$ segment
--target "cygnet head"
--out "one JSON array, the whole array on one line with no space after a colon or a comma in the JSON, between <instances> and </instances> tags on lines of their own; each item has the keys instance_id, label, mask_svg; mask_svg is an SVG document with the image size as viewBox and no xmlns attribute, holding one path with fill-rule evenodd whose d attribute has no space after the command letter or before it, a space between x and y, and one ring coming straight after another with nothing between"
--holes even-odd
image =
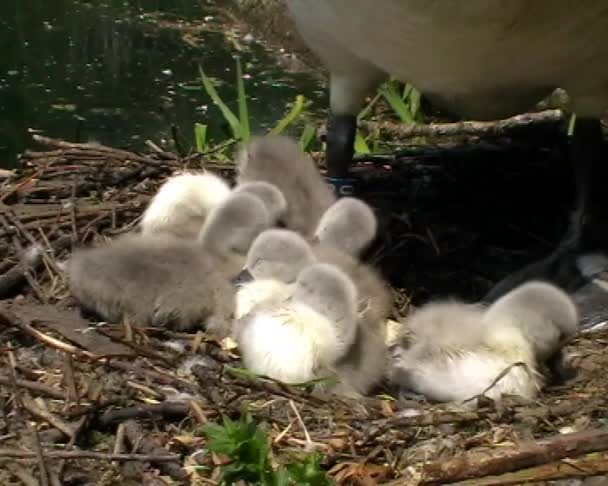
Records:
<instances>
[{"instance_id":1,"label":"cygnet head","mask_svg":"<svg viewBox=\"0 0 608 486\"><path fill-rule=\"evenodd\" d=\"M150 202L143 215L140 223L140 227L143 234L149 234L161 232L167 232L183 238L196 238L200 231L206 218L212 209L226 200L231 192L229 185L221 178L209 172L204 173L179 173L169 178L160 188Z\"/></svg>"},{"instance_id":2,"label":"cygnet head","mask_svg":"<svg viewBox=\"0 0 608 486\"><path fill-rule=\"evenodd\" d=\"M484 316L485 325L496 325L496 323L507 323L518 327L534 349L537 359L544 361L549 358L576 334L578 327L578 312L575 304L568 294L552 284L539 281L531 281L516 288L499 299L489 307Z\"/></svg>"},{"instance_id":3,"label":"cygnet head","mask_svg":"<svg viewBox=\"0 0 608 486\"><path fill-rule=\"evenodd\" d=\"M336 326L345 344L350 345L354 341L356 330L358 297L356 287L350 278L342 271L333 265L324 263L316 263L304 269L299 275L296 282L292 298L294 302L303 303L328 319Z\"/></svg>"},{"instance_id":4,"label":"cygnet head","mask_svg":"<svg viewBox=\"0 0 608 486\"><path fill-rule=\"evenodd\" d=\"M333 246L353 256L359 256L375 238L378 226L376 217L372 209L360 199L345 197L336 202L323 213L315 232L315 236L319 241Z\"/></svg>"},{"instance_id":5,"label":"cygnet head","mask_svg":"<svg viewBox=\"0 0 608 486\"><path fill-rule=\"evenodd\" d=\"M271 225L271 221L265 206L258 197L245 193L231 194L227 200L212 210L203 227L199 236L199 240L205 249L222 256L235 265L234 271L235 275L242 265L253 241L259 234ZM231 274L233 269L229 269Z\"/></svg>"},{"instance_id":6,"label":"cygnet head","mask_svg":"<svg viewBox=\"0 0 608 486\"><path fill-rule=\"evenodd\" d=\"M281 229L270 229L265 231L256 238L248 252L245 267L256 280L271 279L286 283L294 283L302 269L314 263L315 259L311 247L303 237L292 231Z\"/></svg>"},{"instance_id":7,"label":"cygnet head","mask_svg":"<svg viewBox=\"0 0 608 486\"><path fill-rule=\"evenodd\" d=\"M287 209L287 202L285 197L278 187L273 184L263 181L253 181L240 184L234 189L233 193L246 193L255 195L264 203L271 219L272 223L279 221L284 215Z\"/></svg>"}]
</instances>

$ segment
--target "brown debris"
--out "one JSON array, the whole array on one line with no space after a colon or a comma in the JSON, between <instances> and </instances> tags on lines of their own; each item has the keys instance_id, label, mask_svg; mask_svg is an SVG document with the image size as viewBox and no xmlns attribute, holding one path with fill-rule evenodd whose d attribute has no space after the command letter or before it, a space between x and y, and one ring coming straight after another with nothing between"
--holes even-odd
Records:
<instances>
[{"instance_id":1,"label":"brown debris","mask_svg":"<svg viewBox=\"0 0 608 486\"><path fill-rule=\"evenodd\" d=\"M186 334L128 324L91 322L80 315L66 289L61 267L72 247L100 243L134 227L149 198L172 170L209 167L231 178L232 166L206 163L199 154L180 158L151 145L150 154L139 154L95 144L78 144L37 137L50 150L23 154L20 169L0 189L0 357L0 484L62 484L74 479L102 484L157 484L167 475L177 484L214 484L218 473L194 465L216 466L218 462L206 453L199 425L249 411L270 435L274 459L279 462L312 447L324 454L324 465L339 484L447 484L480 485L515 484L608 474L605 421L608 356L608 331L580 337L569 346L578 375L565 385L548 388L535 404L509 398L500 404L484 403L478 409L407 401L385 385L376 396L358 400L344 399L239 373L238 353L202 333ZM395 320L429 297L453 294L475 300L499 277L544 253L559 234L555 206L543 207L551 196L546 167L556 167L554 152L500 141L491 148L472 140L456 147L454 143L404 150L400 159L357 165L365 196L382 214L383 239L369 254L394 284ZM550 176L562 198L566 186L554 168ZM194 354L201 360L188 374L182 364ZM536 199L535 182L550 192ZM186 352L165 345L168 340L178 341ZM538 235L540 219L550 228ZM495 244L511 242L514 251ZM506 190L494 181L508 181Z\"/></svg>"}]
</instances>

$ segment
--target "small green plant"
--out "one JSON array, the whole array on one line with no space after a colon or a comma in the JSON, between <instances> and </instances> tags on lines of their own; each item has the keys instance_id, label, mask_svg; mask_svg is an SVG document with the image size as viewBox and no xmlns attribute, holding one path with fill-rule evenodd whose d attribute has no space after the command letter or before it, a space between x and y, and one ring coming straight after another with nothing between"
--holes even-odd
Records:
<instances>
[{"instance_id":1,"label":"small green plant","mask_svg":"<svg viewBox=\"0 0 608 486\"><path fill-rule=\"evenodd\" d=\"M220 484L228 486L232 485L239 481L244 481L250 485L275 486L302 485L307 486L324 486L333 485L333 482L320 467L320 457L316 454L308 455L300 462L284 465L275 470L272 466L271 457L271 452L267 435L252 419L250 415L246 414L238 421L234 421L224 415L222 424L210 423L204 426L202 432L208 437L208 447L211 452L227 456L231 461L227 464L222 466L222 473Z\"/></svg>"},{"instance_id":2,"label":"small green plant","mask_svg":"<svg viewBox=\"0 0 608 486\"><path fill-rule=\"evenodd\" d=\"M422 114L420 110L421 98L420 93L409 83L405 84L403 91L400 92L398 82L392 79L383 84L379 89L379 92L384 98L403 123L410 124L414 124L422 121Z\"/></svg>"}]
</instances>

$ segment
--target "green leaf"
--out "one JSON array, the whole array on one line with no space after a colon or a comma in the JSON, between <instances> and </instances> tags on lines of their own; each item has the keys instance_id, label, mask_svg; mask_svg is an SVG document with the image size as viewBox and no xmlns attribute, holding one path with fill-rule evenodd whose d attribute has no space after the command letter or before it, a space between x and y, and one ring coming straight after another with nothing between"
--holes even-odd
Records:
<instances>
[{"instance_id":1,"label":"green leaf","mask_svg":"<svg viewBox=\"0 0 608 486\"><path fill-rule=\"evenodd\" d=\"M360 112L357 117L358 122L359 121L364 119L370 114L373 107L377 102L380 99L381 95L380 93L377 93L367 105Z\"/></svg>"},{"instance_id":2,"label":"green leaf","mask_svg":"<svg viewBox=\"0 0 608 486\"><path fill-rule=\"evenodd\" d=\"M363 154L367 154L371 153L370 149L365 139L360 130L357 130L355 138L355 144L354 148L356 153Z\"/></svg>"},{"instance_id":3,"label":"green leaf","mask_svg":"<svg viewBox=\"0 0 608 486\"><path fill-rule=\"evenodd\" d=\"M208 95L212 100L215 105L219 107L224 118L230 127L235 139L240 140L242 139L242 130L240 122L236 116L223 101L217 92L210 78L206 76L201 66L199 68L202 83Z\"/></svg>"},{"instance_id":4,"label":"green leaf","mask_svg":"<svg viewBox=\"0 0 608 486\"><path fill-rule=\"evenodd\" d=\"M299 145L302 151L307 152L316 134L316 128L311 124L307 123L304 128L299 140Z\"/></svg>"},{"instance_id":5,"label":"green leaf","mask_svg":"<svg viewBox=\"0 0 608 486\"><path fill-rule=\"evenodd\" d=\"M196 151L203 154L207 149L207 125L198 123L195 123L194 132L195 130L195 137Z\"/></svg>"},{"instance_id":6,"label":"green leaf","mask_svg":"<svg viewBox=\"0 0 608 486\"><path fill-rule=\"evenodd\" d=\"M295 102L293 106L286 116L285 115L269 133L276 134L280 134L291 124L300 117L305 107L306 98L302 95L297 95Z\"/></svg>"},{"instance_id":7,"label":"green leaf","mask_svg":"<svg viewBox=\"0 0 608 486\"><path fill-rule=\"evenodd\" d=\"M379 90L380 94L384 97L391 107L403 122L409 124L414 123L414 119L407 103L403 100L392 82L386 82Z\"/></svg>"},{"instance_id":8,"label":"green leaf","mask_svg":"<svg viewBox=\"0 0 608 486\"><path fill-rule=\"evenodd\" d=\"M239 116L241 131L241 137L243 141L248 141L251 135L250 128L247 100L242 69L240 58L238 55L236 59L237 87L238 98Z\"/></svg>"},{"instance_id":9,"label":"green leaf","mask_svg":"<svg viewBox=\"0 0 608 486\"><path fill-rule=\"evenodd\" d=\"M569 120L567 134L568 138L573 136L576 122L576 114L572 113Z\"/></svg>"}]
</instances>

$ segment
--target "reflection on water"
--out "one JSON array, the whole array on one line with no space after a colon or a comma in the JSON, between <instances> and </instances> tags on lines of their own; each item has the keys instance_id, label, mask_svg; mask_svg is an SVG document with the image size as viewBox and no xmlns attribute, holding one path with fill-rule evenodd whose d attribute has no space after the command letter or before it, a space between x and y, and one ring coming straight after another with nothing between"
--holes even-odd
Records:
<instances>
[{"instance_id":1,"label":"reflection on water","mask_svg":"<svg viewBox=\"0 0 608 486\"><path fill-rule=\"evenodd\" d=\"M193 125L196 121L209 124L211 137L222 137L222 117L200 88L197 64L201 62L209 75L225 82L218 90L228 103L235 101L234 45L227 40L218 21L195 0L1 0L0 6L0 167L14 165L17 154L33 145L27 129L41 130L48 136L84 141L93 140L112 145L141 148L146 138L158 142L170 139L171 125L176 125L186 143L191 143ZM322 95L313 79L303 74L284 74L264 48L249 43L241 54L245 68L253 130L270 125L283 115L286 106L299 92L316 100ZM174 28L181 20L188 20L193 29ZM197 42L183 42L191 37Z\"/></svg>"}]
</instances>

